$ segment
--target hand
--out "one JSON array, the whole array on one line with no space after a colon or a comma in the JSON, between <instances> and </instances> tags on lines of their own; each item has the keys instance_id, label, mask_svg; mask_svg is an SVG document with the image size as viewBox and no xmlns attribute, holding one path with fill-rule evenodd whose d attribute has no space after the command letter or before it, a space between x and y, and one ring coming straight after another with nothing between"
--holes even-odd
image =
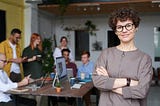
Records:
<instances>
[{"instance_id":1,"label":"hand","mask_svg":"<svg viewBox=\"0 0 160 106\"><path fill-rule=\"evenodd\" d=\"M36 60L37 58L38 57L34 56L33 57L26 60L29 62L31 62Z\"/></svg>"},{"instance_id":2,"label":"hand","mask_svg":"<svg viewBox=\"0 0 160 106\"><path fill-rule=\"evenodd\" d=\"M117 88L113 90L112 91L112 92L122 95L122 88Z\"/></svg>"},{"instance_id":3,"label":"hand","mask_svg":"<svg viewBox=\"0 0 160 106\"><path fill-rule=\"evenodd\" d=\"M32 59L32 61L35 61L37 58L37 56L33 56Z\"/></svg>"},{"instance_id":4,"label":"hand","mask_svg":"<svg viewBox=\"0 0 160 106\"><path fill-rule=\"evenodd\" d=\"M133 80L131 80L130 86L137 86L139 81Z\"/></svg>"},{"instance_id":5,"label":"hand","mask_svg":"<svg viewBox=\"0 0 160 106\"><path fill-rule=\"evenodd\" d=\"M22 62L27 62L28 60L27 61L28 58L27 57L23 57L22 60Z\"/></svg>"},{"instance_id":6,"label":"hand","mask_svg":"<svg viewBox=\"0 0 160 106\"><path fill-rule=\"evenodd\" d=\"M100 66L101 67L97 67L96 70L96 71L98 75L109 76L107 71L104 67Z\"/></svg>"},{"instance_id":7,"label":"hand","mask_svg":"<svg viewBox=\"0 0 160 106\"><path fill-rule=\"evenodd\" d=\"M12 59L14 58L10 59L9 58L8 62L21 63L22 63L23 59L21 58Z\"/></svg>"},{"instance_id":8,"label":"hand","mask_svg":"<svg viewBox=\"0 0 160 106\"><path fill-rule=\"evenodd\" d=\"M28 76L23 79L23 80L18 83L18 87L27 85L29 82L30 76L32 75L28 75Z\"/></svg>"},{"instance_id":9,"label":"hand","mask_svg":"<svg viewBox=\"0 0 160 106\"><path fill-rule=\"evenodd\" d=\"M36 81L35 79L29 78L29 83L32 83Z\"/></svg>"}]
</instances>

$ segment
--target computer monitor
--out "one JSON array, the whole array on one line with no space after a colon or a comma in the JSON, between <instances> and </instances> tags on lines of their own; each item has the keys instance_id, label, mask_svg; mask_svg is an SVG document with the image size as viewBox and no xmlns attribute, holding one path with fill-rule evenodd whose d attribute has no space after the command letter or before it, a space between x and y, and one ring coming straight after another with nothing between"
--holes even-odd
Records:
<instances>
[{"instance_id":1,"label":"computer monitor","mask_svg":"<svg viewBox=\"0 0 160 106\"><path fill-rule=\"evenodd\" d=\"M58 76L58 77L60 80L64 78L65 77L67 77L67 71L66 67L65 58L63 57L57 57L56 60L56 72Z\"/></svg>"},{"instance_id":2,"label":"computer monitor","mask_svg":"<svg viewBox=\"0 0 160 106\"><path fill-rule=\"evenodd\" d=\"M52 86L55 87L56 81L58 80L62 83L68 81L67 71L66 67L65 58L63 57L59 57L57 58L56 59L56 74L54 79L53 82Z\"/></svg>"}]
</instances>

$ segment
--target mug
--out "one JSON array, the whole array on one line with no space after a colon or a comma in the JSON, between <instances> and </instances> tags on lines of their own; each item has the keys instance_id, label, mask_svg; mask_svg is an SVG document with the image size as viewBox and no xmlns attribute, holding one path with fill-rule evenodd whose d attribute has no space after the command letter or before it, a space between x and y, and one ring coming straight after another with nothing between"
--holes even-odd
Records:
<instances>
[{"instance_id":1,"label":"mug","mask_svg":"<svg viewBox=\"0 0 160 106\"><path fill-rule=\"evenodd\" d=\"M83 72L81 72L80 76L83 81L85 78L85 73Z\"/></svg>"},{"instance_id":2,"label":"mug","mask_svg":"<svg viewBox=\"0 0 160 106\"><path fill-rule=\"evenodd\" d=\"M75 83L75 78L71 77L73 78L70 78L70 84L72 87Z\"/></svg>"},{"instance_id":3,"label":"mug","mask_svg":"<svg viewBox=\"0 0 160 106\"><path fill-rule=\"evenodd\" d=\"M92 73L89 74L89 79L92 79Z\"/></svg>"},{"instance_id":4,"label":"mug","mask_svg":"<svg viewBox=\"0 0 160 106\"><path fill-rule=\"evenodd\" d=\"M38 85L34 84L30 87L32 87L32 91L36 91L37 90L37 86Z\"/></svg>"},{"instance_id":5,"label":"mug","mask_svg":"<svg viewBox=\"0 0 160 106\"><path fill-rule=\"evenodd\" d=\"M51 73L50 74L50 78L54 79L55 75L55 73L53 72Z\"/></svg>"},{"instance_id":6,"label":"mug","mask_svg":"<svg viewBox=\"0 0 160 106\"><path fill-rule=\"evenodd\" d=\"M40 61L42 56L40 55L36 55L37 61Z\"/></svg>"}]
</instances>

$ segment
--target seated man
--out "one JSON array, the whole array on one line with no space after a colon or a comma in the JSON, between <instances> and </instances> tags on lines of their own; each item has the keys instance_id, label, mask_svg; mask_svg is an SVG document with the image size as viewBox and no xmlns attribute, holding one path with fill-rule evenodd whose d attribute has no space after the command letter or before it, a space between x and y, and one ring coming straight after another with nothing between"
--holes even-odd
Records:
<instances>
[{"instance_id":1,"label":"seated man","mask_svg":"<svg viewBox=\"0 0 160 106\"><path fill-rule=\"evenodd\" d=\"M86 51L83 51L81 55L81 57L82 65L78 68L78 72L77 77L80 78L81 78L81 73L84 73L85 74L85 78L89 78L93 71L94 67L94 63L90 61L90 52ZM90 96L92 92L92 91L88 92L84 97L86 106L91 106L91 103Z\"/></svg>"},{"instance_id":2,"label":"seated man","mask_svg":"<svg viewBox=\"0 0 160 106\"><path fill-rule=\"evenodd\" d=\"M66 64L66 68L72 68L73 72L73 77L76 77L77 73L77 67L75 63L71 62L69 57L70 53L70 50L68 49L64 49L60 52L62 52L62 56L65 58Z\"/></svg>"},{"instance_id":3,"label":"seated man","mask_svg":"<svg viewBox=\"0 0 160 106\"><path fill-rule=\"evenodd\" d=\"M71 62L69 57L70 53L70 50L68 49L62 49L61 53L62 51L62 55L65 59L66 63L66 68L72 68L73 70L73 77L76 77L77 73L77 67L75 63ZM75 103L75 98L71 98L70 96L70 98L66 98L60 97L59 98L55 97L49 97L49 99L52 99L52 105L54 106L58 103L56 102L60 100L63 101L67 101L68 105L68 106L72 106L73 104L74 101Z\"/></svg>"},{"instance_id":4,"label":"seated man","mask_svg":"<svg viewBox=\"0 0 160 106\"><path fill-rule=\"evenodd\" d=\"M3 69L6 64L7 64L6 57L3 53L0 53L0 96L1 94L0 99L0 106L15 106L15 104L11 98L9 94L7 94L3 93L13 88L16 88L22 86L27 85L29 81L29 78L30 76L25 77L23 80L17 83L12 82L9 77L8 77L6 73ZM16 103L17 105L22 104L29 106L36 106L36 101L32 100L33 99L23 98L18 96L16 99Z\"/></svg>"},{"instance_id":5,"label":"seated man","mask_svg":"<svg viewBox=\"0 0 160 106\"><path fill-rule=\"evenodd\" d=\"M81 77L81 73L85 73L85 77L88 78L89 78L90 74L92 74L94 67L94 63L90 61L90 53L87 51L83 51L81 55L81 57L82 65L78 68L78 72L77 77L80 78Z\"/></svg>"}]
</instances>

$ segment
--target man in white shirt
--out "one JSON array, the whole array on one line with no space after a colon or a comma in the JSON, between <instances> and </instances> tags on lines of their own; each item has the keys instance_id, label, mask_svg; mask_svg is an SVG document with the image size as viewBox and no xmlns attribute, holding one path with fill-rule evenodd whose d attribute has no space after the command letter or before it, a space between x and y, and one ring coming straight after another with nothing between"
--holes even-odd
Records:
<instances>
[{"instance_id":1,"label":"man in white shirt","mask_svg":"<svg viewBox=\"0 0 160 106\"><path fill-rule=\"evenodd\" d=\"M6 73L3 69L7 62L6 57L3 53L0 53L0 106L15 106L15 105L11 98L9 94L3 93L13 88L15 88L26 85L29 83L29 78L30 76L25 77L23 80L17 83L16 82L12 82ZM21 104L25 104L29 106L36 106L36 102L33 100L26 98L18 97L16 101L16 102Z\"/></svg>"}]
</instances>

